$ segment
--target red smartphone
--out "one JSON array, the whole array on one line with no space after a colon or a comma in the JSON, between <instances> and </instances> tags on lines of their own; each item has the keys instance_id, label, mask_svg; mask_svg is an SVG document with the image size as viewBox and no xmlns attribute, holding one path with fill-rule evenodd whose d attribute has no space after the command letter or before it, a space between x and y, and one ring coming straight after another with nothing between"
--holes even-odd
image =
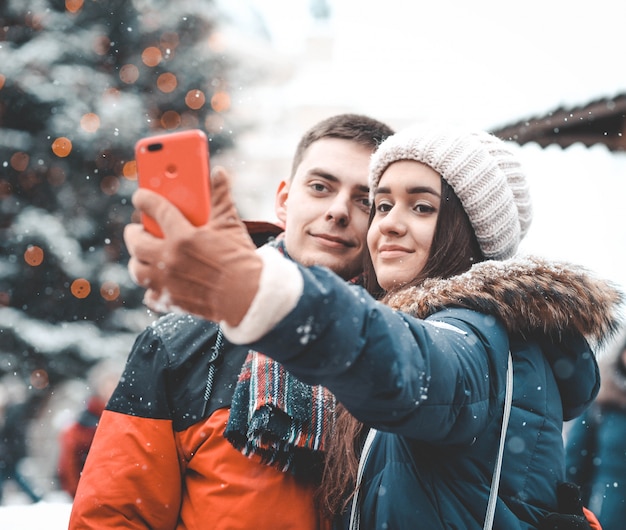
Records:
<instances>
[{"instance_id":1,"label":"red smartphone","mask_svg":"<svg viewBox=\"0 0 626 530\"><path fill-rule=\"evenodd\" d=\"M158 135L141 139L135 144L135 155L139 186L152 190L162 195L179 208L188 220L195 226L203 225L208 221L210 212L210 179L208 139L203 131L196 129ZM163 233L155 220L142 213L142 222L146 230L158 237L163 237Z\"/></svg>"}]
</instances>

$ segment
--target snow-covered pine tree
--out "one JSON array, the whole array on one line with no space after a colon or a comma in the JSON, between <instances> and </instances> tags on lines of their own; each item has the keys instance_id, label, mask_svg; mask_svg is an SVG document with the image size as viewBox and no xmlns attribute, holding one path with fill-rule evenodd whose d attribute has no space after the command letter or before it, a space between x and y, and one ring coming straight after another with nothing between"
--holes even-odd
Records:
<instances>
[{"instance_id":1,"label":"snow-covered pine tree","mask_svg":"<svg viewBox=\"0 0 626 530\"><path fill-rule=\"evenodd\" d=\"M132 146L141 136L187 128L201 128L209 135L212 154L231 146L233 125L229 120L230 93L229 76L237 62L223 48L219 31L220 14L213 0L0 0L0 374L13 373L22 375L34 385L44 387L68 377L81 376L96 359L128 351L136 333L152 318L141 305L143 291L132 284L126 270L127 257L121 234L133 211L129 198L136 186Z\"/></svg>"}]
</instances>

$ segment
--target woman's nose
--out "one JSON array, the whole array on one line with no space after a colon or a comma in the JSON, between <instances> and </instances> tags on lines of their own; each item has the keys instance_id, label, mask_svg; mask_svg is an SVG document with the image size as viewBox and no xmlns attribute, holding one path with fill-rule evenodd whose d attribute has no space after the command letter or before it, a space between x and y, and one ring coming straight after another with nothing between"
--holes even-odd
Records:
<instances>
[{"instance_id":1,"label":"woman's nose","mask_svg":"<svg viewBox=\"0 0 626 530\"><path fill-rule=\"evenodd\" d=\"M393 207L379 222L379 230L384 234L395 235L397 236L405 234L407 229L402 215L397 207Z\"/></svg>"}]
</instances>

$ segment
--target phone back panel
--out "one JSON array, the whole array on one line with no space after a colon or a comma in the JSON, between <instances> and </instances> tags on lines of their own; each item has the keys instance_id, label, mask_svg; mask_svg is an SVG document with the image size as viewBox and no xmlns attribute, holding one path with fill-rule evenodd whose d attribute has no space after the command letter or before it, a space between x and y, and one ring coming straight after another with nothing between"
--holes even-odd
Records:
<instances>
[{"instance_id":1,"label":"phone back panel","mask_svg":"<svg viewBox=\"0 0 626 530\"><path fill-rule=\"evenodd\" d=\"M210 212L210 184L209 153L207 137L202 130L188 130L159 135L141 139L135 144L135 153L139 186L152 190L162 195L179 208L191 223L196 226L203 225L208 221ZM147 230L160 238L164 235L155 220L142 213L142 222Z\"/></svg>"}]
</instances>

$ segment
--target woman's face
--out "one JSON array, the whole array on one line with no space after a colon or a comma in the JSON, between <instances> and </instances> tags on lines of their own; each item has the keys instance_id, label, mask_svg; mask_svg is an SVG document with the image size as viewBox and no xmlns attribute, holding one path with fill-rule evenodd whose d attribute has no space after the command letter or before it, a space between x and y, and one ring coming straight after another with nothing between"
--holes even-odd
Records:
<instances>
[{"instance_id":1,"label":"woman's face","mask_svg":"<svg viewBox=\"0 0 626 530\"><path fill-rule=\"evenodd\" d=\"M433 239L441 201L441 177L437 172L428 166L419 162L410 160L402 160L392 163L383 173L378 186L374 191L374 217L368 232L367 241L378 282L386 291L405 284L414 279L425 266Z\"/></svg>"}]
</instances>

